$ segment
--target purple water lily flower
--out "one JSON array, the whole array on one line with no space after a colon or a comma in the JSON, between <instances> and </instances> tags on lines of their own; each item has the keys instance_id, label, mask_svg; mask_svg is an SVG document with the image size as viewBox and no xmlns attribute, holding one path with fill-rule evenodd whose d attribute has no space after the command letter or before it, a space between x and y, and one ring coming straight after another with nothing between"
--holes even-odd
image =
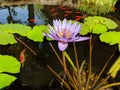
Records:
<instances>
[{"instance_id":1,"label":"purple water lily flower","mask_svg":"<svg viewBox=\"0 0 120 90\"><path fill-rule=\"evenodd\" d=\"M73 24L71 20L68 21L68 23L66 19L62 20L64 21L57 20L53 20L53 26L54 26L53 28L50 24L49 26L49 30L50 34L48 34L44 33L44 35L54 40L58 41L58 47L60 51L64 51L68 46L68 43L71 42L75 42L87 40L90 38L88 37L81 37L79 34L79 33L81 29L81 24L79 25L76 20L75 24L74 22Z\"/></svg>"}]
</instances>

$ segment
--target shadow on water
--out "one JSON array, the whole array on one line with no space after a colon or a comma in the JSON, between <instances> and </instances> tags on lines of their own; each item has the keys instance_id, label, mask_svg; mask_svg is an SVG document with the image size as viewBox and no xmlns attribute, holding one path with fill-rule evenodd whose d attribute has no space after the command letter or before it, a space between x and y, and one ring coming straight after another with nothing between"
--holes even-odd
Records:
<instances>
[{"instance_id":1,"label":"shadow on water","mask_svg":"<svg viewBox=\"0 0 120 90\"><path fill-rule=\"evenodd\" d=\"M26 51L25 56L26 58L25 65L21 70L20 74L18 74L18 78L11 86L4 89L5 90L53 90L55 89L50 89L48 85L54 76L46 66L46 64L50 65L55 71L59 72L61 68L62 68L53 52L48 44L48 42L46 41L42 43L36 43L30 40L29 40L25 37L18 36L18 37L34 50L37 54L37 56L36 56L28 50ZM66 15L61 11L59 10L53 14L52 15L49 11L52 9L57 7L58 9L58 6L51 6L35 4L24 4L26 5L21 5L17 6L17 5L12 6L8 6L0 7L0 24L13 23L17 23L24 24L28 25L32 27L36 25L46 25L44 24L52 23L52 19L58 18L62 18L63 20L63 15ZM101 45L101 44L97 37L96 42L98 42L94 45L95 51L92 53L96 53L96 56L94 56L93 61L93 65L98 69L102 68L108 58L109 57L116 46ZM12 55L18 58L19 60L19 55L21 51L25 48L21 43L19 43L12 45L0 46L0 53L3 54L7 54ZM90 42L82 42L80 43L81 44L77 43L78 53L80 60L83 60L88 59L88 48L89 50L88 43ZM112 19L114 19L119 23L120 18L118 14L120 13L120 11L116 11L116 13L112 15L113 14L107 16L110 17L111 17L111 15L115 18ZM74 49L73 48L72 44L70 44L67 50L69 51L69 56L73 55L72 50ZM70 15L67 17L64 18L71 19L74 19L75 12L76 11L72 9L74 14ZM112 64L116 58L118 54L117 50L116 52L116 56L115 56L110 64ZM116 78L117 81L120 81L120 74L119 72ZM58 52L57 43L53 41L54 42L52 42ZM120 5L119 3L117 7ZM58 15L57 13L58 13L60 14ZM82 15L81 12L80 15ZM56 16L53 15L55 15L56 13ZM117 16L117 20L116 18Z\"/></svg>"}]
</instances>

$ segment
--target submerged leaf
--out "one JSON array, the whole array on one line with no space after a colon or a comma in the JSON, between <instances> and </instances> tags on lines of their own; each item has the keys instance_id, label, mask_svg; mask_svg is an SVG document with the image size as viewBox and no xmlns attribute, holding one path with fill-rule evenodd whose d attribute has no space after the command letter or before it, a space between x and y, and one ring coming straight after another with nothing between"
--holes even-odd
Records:
<instances>
[{"instance_id":1,"label":"submerged leaf","mask_svg":"<svg viewBox=\"0 0 120 90\"><path fill-rule=\"evenodd\" d=\"M4 87L8 86L14 81L18 78L15 77L7 74L0 73L0 89L4 88Z\"/></svg>"}]
</instances>

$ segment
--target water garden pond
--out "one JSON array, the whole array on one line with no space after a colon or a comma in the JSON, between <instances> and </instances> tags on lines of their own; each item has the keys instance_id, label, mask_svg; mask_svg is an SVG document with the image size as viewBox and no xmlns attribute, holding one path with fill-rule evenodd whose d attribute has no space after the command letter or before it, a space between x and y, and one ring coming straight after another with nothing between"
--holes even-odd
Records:
<instances>
[{"instance_id":1,"label":"water garden pond","mask_svg":"<svg viewBox=\"0 0 120 90\"><path fill-rule=\"evenodd\" d=\"M54 74L45 66L47 65L51 66L55 71L60 72L60 71L62 67L58 62L57 58L51 48L45 37L44 42L40 43L39 42L35 42L19 35L14 36L19 37L18 41L19 42L13 45L0 45L0 53L4 55L11 55L19 59L20 55L25 49L26 43L34 52L35 50L35 54L28 50L26 50L25 55L25 60L24 65L21 69L20 73L16 75L19 78L9 86L4 88L3 90L28 90L26 89L33 90L56 90L57 84L56 85L56 86L51 87L51 81L55 78ZM69 19L76 20L82 22L83 22L84 18L88 16L88 14L80 12L80 11L73 8L60 5L56 5L54 6L50 5L30 4L22 4L24 5L20 5L4 6L0 7L0 24L6 24L15 23L24 24L31 27L42 25L52 24L52 20L55 19L63 19L65 18L69 20ZM101 43L97 37L95 40L96 44L94 44L95 51L94 49L93 54L97 54L93 57L93 65L98 72L103 66L113 52L116 46L117 45L109 46L106 44ZM76 53L78 53L78 57L81 61L78 62L82 62L82 60L87 60L89 55L89 41L84 41L80 43L76 43L76 46L79 51ZM117 8L116 12L105 15L117 22L118 26L119 27L115 30L120 30L120 18L119 13L120 15L120 9L119 4L115 6ZM119 51L117 50L116 49L114 56L108 66L108 68L111 66L116 59L119 55ZM73 47L74 46L70 43L69 47L67 49L71 58L74 58L73 51L72 53ZM120 74L118 71L117 77L116 75L115 81L120 81ZM52 43L55 47L55 48L58 52L57 44L58 43L53 41ZM106 73L108 69L105 70Z\"/></svg>"}]
</instances>

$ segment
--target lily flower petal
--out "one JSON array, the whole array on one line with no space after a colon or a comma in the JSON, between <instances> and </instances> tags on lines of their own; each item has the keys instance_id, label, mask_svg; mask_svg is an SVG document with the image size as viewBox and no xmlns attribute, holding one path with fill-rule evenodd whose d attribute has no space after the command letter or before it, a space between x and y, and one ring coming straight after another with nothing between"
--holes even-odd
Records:
<instances>
[{"instance_id":1,"label":"lily flower petal","mask_svg":"<svg viewBox=\"0 0 120 90\"><path fill-rule=\"evenodd\" d=\"M60 51L66 51L64 50L68 47L68 43L60 42L58 42L58 47Z\"/></svg>"},{"instance_id":2,"label":"lily flower petal","mask_svg":"<svg viewBox=\"0 0 120 90\"><path fill-rule=\"evenodd\" d=\"M49 34L45 34L44 32L44 35L53 39L54 40L58 41L58 47L60 51L64 51L68 46L68 42L77 42L87 40L90 38L88 37L81 37L79 34L79 33L81 29L81 24L78 24L77 20L75 23L71 23L73 22L71 20L67 22L67 21L65 18L63 21L59 20L53 20L53 27L49 25Z\"/></svg>"}]
</instances>

